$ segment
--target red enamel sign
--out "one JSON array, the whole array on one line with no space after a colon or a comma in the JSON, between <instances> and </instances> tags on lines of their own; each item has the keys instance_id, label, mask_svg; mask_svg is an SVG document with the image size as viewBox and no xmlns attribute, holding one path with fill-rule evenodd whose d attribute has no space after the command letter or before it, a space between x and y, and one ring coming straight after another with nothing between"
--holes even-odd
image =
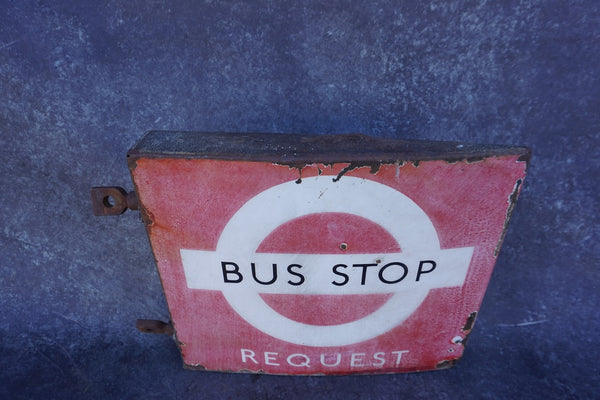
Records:
<instances>
[{"instance_id":1,"label":"red enamel sign","mask_svg":"<svg viewBox=\"0 0 600 400\"><path fill-rule=\"evenodd\" d=\"M500 248L506 225L525 174L528 149L376 140L356 135L340 135L333 138L290 135L250 135L150 132L129 152L131 172L168 303L177 342L187 367L220 371L241 371L277 374L337 374L403 372L448 367L463 354L463 344L472 327ZM337 153L330 153L331 140L335 140Z\"/></svg>"}]
</instances>

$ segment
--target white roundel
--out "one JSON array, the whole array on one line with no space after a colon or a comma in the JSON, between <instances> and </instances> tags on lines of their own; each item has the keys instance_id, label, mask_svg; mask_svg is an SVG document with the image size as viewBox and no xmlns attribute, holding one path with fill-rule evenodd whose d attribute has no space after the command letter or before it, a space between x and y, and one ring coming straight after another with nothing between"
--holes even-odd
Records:
<instances>
[{"instance_id":1,"label":"white roundel","mask_svg":"<svg viewBox=\"0 0 600 400\"><path fill-rule=\"evenodd\" d=\"M259 330L280 340L306 346L344 346L368 340L387 332L400 324L417 309L432 288L461 286L464 282L473 251L472 247L441 250L435 228L423 210L404 194L386 185L370 180L346 176L334 183L330 175L304 178L300 184L293 181L274 186L258 194L241 207L225 226L214 252L182 249L181 254L188 287L197 289L220 290L234 310L245 320ZM261 298L260 293L285 293L279 289L263 288L251 285L227 285L222 283L221 271L208 266L225 257L236 259L247 259L258 256L256 250L267 236L281 225L299 217L312 214L329 212L353 214L365 218L382 227L391 234L402 248L402 257L409 259L429 258L433 255L444 262L439 263L435 275L425 282L393 288L385 285L388 293L393 293L386 303L370 314L347 323L323 326L306 324L287 318L273 309ZM322 285L332 282L322 279L323 284L316 284L310 287L310 293L328 293L328 288ZM311 255L304 256L312 261L316 258L327 259L330 255ZM369 288L360 288L360 293L368 292ZM381 294L381 288L372 290ZM313 273L323 274L322 269ZM358 296L350 291L348 295Z\"/></svg>"}]
</instances>

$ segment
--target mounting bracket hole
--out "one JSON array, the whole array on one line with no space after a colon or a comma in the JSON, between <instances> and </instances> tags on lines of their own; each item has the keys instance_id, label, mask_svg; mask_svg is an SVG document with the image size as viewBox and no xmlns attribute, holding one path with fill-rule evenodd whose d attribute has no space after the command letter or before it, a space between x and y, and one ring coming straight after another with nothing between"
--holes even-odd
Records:
<instances>
[{"instance_id":1,"label":"mounting bracket hole","mask_svg":"<svg viewBox=\"0 0 600 400\"><path fill-rule=\"evenodd\" d=\"M105 196L102 201L103 205L107 208L111 208L115 206L116 202L114 198L115 197L108 195L110 196Z\"/></svg>"}]
</instances>

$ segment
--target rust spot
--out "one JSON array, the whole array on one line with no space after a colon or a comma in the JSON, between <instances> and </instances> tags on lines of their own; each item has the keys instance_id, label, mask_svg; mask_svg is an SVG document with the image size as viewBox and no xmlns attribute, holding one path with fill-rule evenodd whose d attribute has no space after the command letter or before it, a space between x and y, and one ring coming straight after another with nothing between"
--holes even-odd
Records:
<instances>
[{"instance_id":1,"label":"rust spot","mask_svg":"<svg viewBox=\"0 0 600 400\"><path fill-rule=\"evenodd\" d=\"M471 332L470 331L465 334L464 333L464 337L460 336L457 336L451 340L452 343L458 345L462 345L460 346L466 347L469 337Z\"/></svg>"},{"instance_id":2,"label":"rust spot","mask_svg":"<svg viewBox=\"0 0 600 400\"><path fill-rule=\"evenodd\" d=\"M467 319L465 324L461 330L464 332L466 331L470 331L472 329L475 322L477 316L477 312L475 311L471 313L470 313ZM464 342L466 341L466 337L463 341Z\"/></svg>"},{"instance_id":3,"label":"rust spot","mask_svg":"<svg viewBox=\"0 0 600 400\"><path fill-rule=\"evenodd\" d=\"M206 371L207 369L206 367L200 364L185 364L184 362L184 368L190 370Z\"/></svg>"},{"instance_id":4,"label":"rust spot","mask_svg":"<svg viewBox=\"0 0 600 400\"><path fill-rule=\"evenodd\" d=\"M140 207L140 213L142 221L145 225L149 227L154 225L154 217L152 213L144 207Z\"/></svg>"},{"instance_id":5,"label":"rust spot","mask_svg":"<svg viewBox=\"0 0 600 400\"><path fill-rule=\"evenodd\" d=\"M531 149L527 148L526 147L526 152L520 156L519 157L516 161L529 163L531 159L532 153Z\"/></svg>"},{"instance_id":6,"label":"rust spot","mask_svg":"<svg viewBox=\"0 0 600 400\"><path fill-rule=\"evenodd\" d=\"M340 180L342 176L348 172L358 168L366 167L370 167L370 174L376 174L379 170L381 166L381 162L374 162L370 163L366 162L351 162L348 166L342 169L334 179L333 177L333 182L336 182Z\"/></svg>"},{"instance_id":7,"label":"rust spot","mask_svg":"<svg viewBox=\"0 0 600 400\"><path fill-rule=\"evenodd\" d=\"M127 160L127 163L131 173L133 174L133 173L137 167L137 158L133 157L130 156L132 155L128 153L126 156Z\"/></svg>"},{"instance_id":8,"label":"rust spot","mask_svg":"<svg viewBox=\"0 0 600 400\"><path fill-rule=\"evenodd\" d=\"M463 347L466 347L468 340L470 336L471 332L468 332L465 336L460 343Z\"/></svg>"},{"instance_id":9,"label":"rust spot","mask_svg":"<svg viewBox=\"0 0 600 400\"><path fill-rule=\"evenodd\" d=\"M438 363L435 368L438 369L446 369L451 367L455 365L458 361L458 359L451 359L449 360L445 360L438 362Z\"/></svg>"},{"instance_id":10,"label":"rust spot","mask_svg":"<svg viewBox=\"0 0 600 400\"><path fill-rule=\"evenodd\" d=\"M484 159L484 157L469 157L465 159L468 164L477 162L485 160Z\"/></svg>"},{"instance_id":11,"label":"rust spot","mask_svg":"<svg viewBox=\"0 0 600 400\"><path fill-rule=\"evenodd\" d=\"M499 241L498 241L494 250L493 256L497 257L506 234L508 228L508 224L514 210L518 196L519 195L523 180L523 178L519 178L516 182L514 187L508 199L509 205L506 212L506 217L504 223L502 232Z\"/></svg>"},{"instance_id":12,"label":"rust spot","mask_svg":"<svg viewBox=\"0 0 600 400\"><path fill-rule=\"evenodd\" d=\"M144 333L165 334L169 335L173 335L174 331L173 326L171 322L164 322L159 320L141 319L136 320L136 328L140 331Z\"/></svg>"},{"instance_id":13,"label":"rust spot","mask_svg":"<svg viewBox=\"0 0 600 400\"><path fill-rule=\"evenodd\" d=\"M242 373L259 374L263 374L265 373L264 370L260 369L256 370L245 369L241 369L238 371L233 370L221 371L224 372L238 372Z\"/></svg>"},{"instance_id":14,"label":"rust spot","mask_svg":"<svg viewBox=\"0 0 600 400\"><path fill-rule=\"evenodd\" d=\"M302 169L306 166L301 166L303 167L297 167L299 175L299 178L294 182L297 184L301 184L302 182Z\"/></svg>"}]
</instances>

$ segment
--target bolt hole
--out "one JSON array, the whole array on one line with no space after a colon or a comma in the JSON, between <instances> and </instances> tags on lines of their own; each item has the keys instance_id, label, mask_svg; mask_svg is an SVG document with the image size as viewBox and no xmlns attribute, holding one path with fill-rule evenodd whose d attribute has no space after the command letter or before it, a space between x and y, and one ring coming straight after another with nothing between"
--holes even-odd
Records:
<instances>
[{"instance_id":1,"label":"bolt hole","mask_svg":"<svg viewBox=\"0 0 600 400\"><path fill-rule=\"evenodd\" d=\"M114 198L111 196L105 196L103 199L103 204L106 208L110 208L114 207L116 203Z\"/></svg>"},{"instance_id":2,"label":"bolt hole","mask_svg":"<svg viewBox=\"0 0 600 400\"><path fill-rule=\"evenodd\" d=\"M345 243L341 243L339 247L340 247L341 250L347 250L348 246L348 244L344 242Z\"/></svg>"}]
</instances>

